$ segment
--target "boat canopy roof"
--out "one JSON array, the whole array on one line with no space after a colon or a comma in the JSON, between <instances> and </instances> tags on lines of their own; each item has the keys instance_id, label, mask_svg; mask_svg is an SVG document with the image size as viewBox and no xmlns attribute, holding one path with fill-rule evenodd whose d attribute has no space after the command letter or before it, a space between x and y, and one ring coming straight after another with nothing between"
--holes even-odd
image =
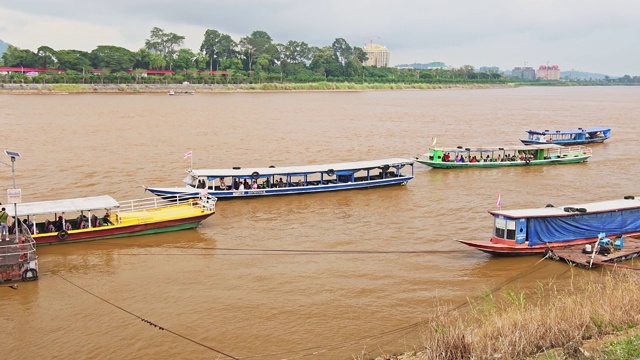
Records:
<instances>
[{"instance_id":1,"label":"boat canopy roof","mask_svg":"<svg viewBox=\"0 0 640 360\"><path fill-rule=\"evenodd\" d=\"M588 128L581 128L566 130L546 130L542 131L534 130L528 130L527 133L534 135L544 135L565 134L577 134L595 132L600 132L598 131L607 132L611 130L611 129L607 127L590 127Z\"/></svg>"},{"instance_id":2,"label":"boat canopy roof","mask_svg":"<svg viewBox=\"0 0 640 360\"><path fill-rule=\"evenodd\" d=\"M326 164L320 165L293 166L283 167L251 168L227 169L198 169L186 170L192 177L246 177L252 175L255 171L262 177L273 175L285 175L285 174L301 176L307 174L325 172L331 169L336 173L343 171L355 171L378 168L382 168L386 165L390 167L411 165L415 162L413 159L398 158L364 161Z\"/></svg>"},{"instance_id":3,"label":"boat canopy roof","mask_svg":"<svg viewBox=\"0 0 640 360\"><path fill-rule=\"evenodd\" d=\"M17 212L18 216L36 215L69 212L76 212L119 207L119 203L109 195L102 195L101 196L67 199L37 202L21 203L17 204ZM10 204L5 207L7 212L10 216L14 216L14 206Z\"/></svg>"},{"instance_id":4,"label":"boat canopy roof","mask_svg":"<svg viewBox=\"0 0 640 360\"><path fill-rule=\"evenodd\" d=\"M564 207L582 208L586 209L588 213L611 212L622 210L635 209L640 208L640 197L634 197L634 199L621 199L579 204L573 205L568 205L560 207L551 207L524 209L512 210L505 210L489 211L489 213L495 216L502 216L513 219L528 218L533 218L556 217L576 215L578 213L564 211Z\"/></svg>"},{"instance_id":5,"label":"boat canopy roof","mask_svg":"<svg viewBox=\"0 0 640 360\"><path fill-rule=\"evenodd\" d=\"M486 147L463 147L441 148L431 148L430 150L436 151L451 152L485 152L508 151L532 150L541 149L560 149L565 147L557 144L548 143L550 144L521 145L518 145L494 147L490 146Z\"/></svg>"}]
</instances>

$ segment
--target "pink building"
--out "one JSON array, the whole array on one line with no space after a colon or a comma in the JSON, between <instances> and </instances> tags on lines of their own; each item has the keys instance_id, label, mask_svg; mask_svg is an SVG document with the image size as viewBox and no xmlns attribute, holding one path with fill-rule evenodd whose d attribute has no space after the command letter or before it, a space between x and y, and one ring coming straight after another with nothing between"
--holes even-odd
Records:
<instances>
[{"instance_id":1,"label":"pink building","mask_svg":"<svg viewBox=\"0 0 640 360\"><path fill-rule=\"evenodd\" d=\"M559 80L560 78L560 70L558 66L559 65L540 65L537 71L536 72L536 76L538 79L551 80Z\"/></svg>"}]
</instances>

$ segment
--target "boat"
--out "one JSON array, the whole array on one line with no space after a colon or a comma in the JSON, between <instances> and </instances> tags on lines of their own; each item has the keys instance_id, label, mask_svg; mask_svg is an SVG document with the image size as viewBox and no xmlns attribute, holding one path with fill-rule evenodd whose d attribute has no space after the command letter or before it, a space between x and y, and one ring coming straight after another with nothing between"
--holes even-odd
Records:
<instances>
[{"instance_id":1,"label":"boat","mask_svg":"<svg viewBox=\"0 0 640 360\"><path fill-rule=\"evenodd\" d=\"M23 203L17 204L18 222L25 223L37 245L74 242L151 234L195 228L203 221L215 213L216 198L202 193L198 198L186 198L178 196L161 198L155 197L123 201L119 202L107 195L79 198ZM14 209L6 209L10 216L14 216ZM15 232L12 225L9 230L11 237Z\"/></svg>"},{"instance_id":2,"label":"boat","mask_svg":"<svg viewBox=\"0 0 640 360\"><path fill-rule=\"evenodd\" d=\"M493 255L527 255L540 254L553 250L562 249L566 247L594 243L601 233L612 234L616 236L635 236L640 235L640 200L633 196L625 196L624 198L611 200L558 207L548 204L543 208L488 211L493 217L493 234L489 240L456 240L461 243Z\"/></svg>"},{"instance_id":3,"label":"boat","mask_svg":"<svg viewBox=\"0 0 640 360\"><path fill-rule=\"evenodd\" d=\"M169 90L168 93L168 95L195 95L195 92L193 91L179 91Z\"/></svg>"},{"instance_id":4,"label":"boat","mask_svg":"<svg viewBox=\"0 0 640 360\"><path fill-rule=\"evenodd\" d=\"M309 193L355 189L368 189L378 187L396 185L406 185L414 176L413 159L390 158L388 159L315 165L279 167L273 166L258 168L246 168L236 167L229 169L187 169L188 176L183 180L186 186L178 187L143 187L150 192L161 197L178 195L188 197L194 197L204 192L219 199L226 199L249 198L263 196ZM411 171L402 172L408 167Z\"/></svg>"},{"instance_id":5,"label":"boat","mask_svg":"<svg viewBox=\"0 0 640 360\"><path fill-rule=\"evenodd\" d=\"M562 145L580 145L597 143L601 143L610 138L611 129L607 127L592 127L588 128L581 128L566 130L546 130L542 131L532 130L527 130L528 138L519 140L526 145L552 143Z\"/></svg>"},{"instance_id":6,"label":"boat","mask_svg":"<svg viewBox=\"0 0 640 360\"><path fill-rule=\"evenodd\" d=\"M19 231L19 236L0 241L0 283L15 281L32 281L38 279L38 260L36 254L35 243L34 239L30 236L28 229L21 223L22 231ZM16 285L0 285L1 286L7 286L16 289Z\"/></svg>"},{"instance_id":7,"label":"boat","mask_svg":"<svg viewBox=\"0 0 640 360\"><path fill-rule=\"evenodd\" d=\"M440 147L431 147L426 154L416 157L416 162L435 168L455 169L466 168L487 168L521 166L576 163L585 162L593 155L590 148L582 146L565 147L553 144L542 144L540 145L521 145L498 147L468 147L458 146L454 148Z\"/></svg>"}]
</instances>

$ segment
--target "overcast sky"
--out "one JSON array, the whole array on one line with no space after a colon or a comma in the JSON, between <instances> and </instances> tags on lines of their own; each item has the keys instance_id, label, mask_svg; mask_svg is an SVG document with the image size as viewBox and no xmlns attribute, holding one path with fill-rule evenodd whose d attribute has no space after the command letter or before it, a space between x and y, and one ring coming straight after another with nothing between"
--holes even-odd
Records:
<instances>
[{"instance_id":1,"label":"overcast sky","mask_svg":"<svg viewBox=\"0 0 640 360\"><path fill-rule=\"evenodd\" d=\"M351 46L362 46L369 41L386 46L391 54L391 65L440 61L452 66L498 66L502 71L518 66L558 65L562 71L575 70L602 73L615 76L640 74L640 0L368 0L140 0L22 0L16 1L0 0L0 39L17 47L36 51L39 46L46 45L56 50L71 49L90 51L100 45L115 45L134 51L142 48L153 26L185 37L184 47L198 52L205 30L214 29L230 35L236 41L256 30L266 31L277 44L296 39L318 47L330 45L337 38L344 38Z\"/></svg>"}]
</instances>

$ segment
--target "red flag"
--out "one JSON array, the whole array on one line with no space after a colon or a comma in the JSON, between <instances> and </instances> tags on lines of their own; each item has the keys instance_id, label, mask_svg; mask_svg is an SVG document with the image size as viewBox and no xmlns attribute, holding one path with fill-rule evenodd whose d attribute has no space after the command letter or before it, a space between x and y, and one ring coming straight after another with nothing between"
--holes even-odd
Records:
<instances>
[{"instance_id":1,"label":"red flag","mask_svg":"<svg viewBox=\"0 0 640 360\"><path fill-rule=\"evenodd\" d=\"M183 159L186 159L192 156L192 152L191 150L187 152L186 152L183 157Z\"/></svg>"},{"instance_id":2,"label":"red flag","mask_svg":"<svg viewBox=\"0 0 640 360\"><path fill-rule=\"evenodd\" d=\"M501 207L501 196L499 192L497 195L496 205L497 207Z\"/></svg>"}]
</instances>

